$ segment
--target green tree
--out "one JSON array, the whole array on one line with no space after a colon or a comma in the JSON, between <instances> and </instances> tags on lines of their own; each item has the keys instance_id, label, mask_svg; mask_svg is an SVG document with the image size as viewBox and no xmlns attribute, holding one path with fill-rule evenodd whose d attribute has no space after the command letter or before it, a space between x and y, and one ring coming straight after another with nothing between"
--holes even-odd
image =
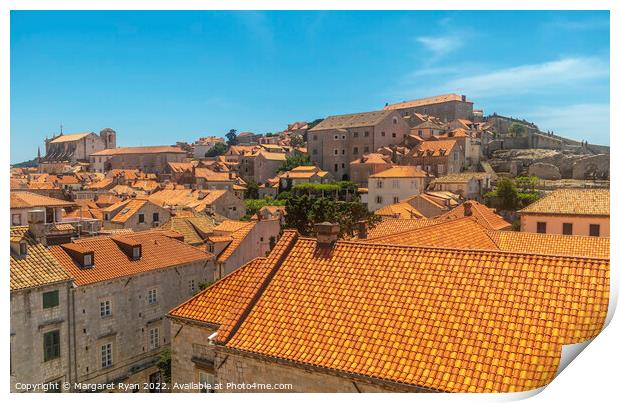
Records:
<instances>
[{"instance_id":1,"label":"green tree","mask_svg":"<svg viewBox=\"0 0 620 403\"><path fill-rule=\"evenodd\" d=\"M288 156L286 158L285 162L281 166L278 171L279 172L288 171L293 169L299 166L308 166L313 165L308 155L304 153L301 153L296 151Z\"/></svg>"},{"instance_id":2,"label":"green tree","mask_svg":"<svg viewBox=\"0 0 620 403\"><path fill-rule=\"evenodd\" d=\"M224 136L227 138L227 143L229 146L238 144L237 133L238 132L234 129L230 129L228 133Z\"/></svg>"},{"instance_id":3,"label":"green tree","mask_svg":"<svg viewBox=\"0 0 620 403\"><path fill-rule=\"evenodd\" d=\"M502 178L497 185L496 194L500 204L500 208L507 210L513 210L517 208L518 204L517 189L513 181L509 178Z\"/></svg>"},{"instance_id":4,"label":"green tree","mask_svg":"<svg viewBox=\"0 0 620 403\"><path fill-rule=\"evenodd\" d=\"M245 199L258 199L259 197L259 185L252 179L248 179L246 183Z\"/></svg>"},{"instance_id":5,"label":"green tree","mask_svg":"<svg viewBox=\"0 0 620 403\"><path fill-rule=\"evenodd\" d=\"M157 365L161 372L162 378L162 382L169 383L171 382L171 353L170 349L164 349L160 354L159 359Z\"/></svg>"},{"instance_id":6,"label":"green tree","mask_svg":"<svg viewBox=\"0 0 620 403\"><path fill-rule=\"evenodd\" d=\"M269 197L262 199L245 199L244 201L246 208L246 216L250 217L257 213L260 209L266 206L283 206L287 203L282 200L274 200Z\"/></svg>"},{"instance_id":7,"label":"green tree","mask_svg":"<svg viewBox=\"0 0 620 403\"><path fill-rule=\"evenodd\" d=\"M205 157L214 157L219 156L225 154L227 150L227 146L223 143L217 143L212 147L205 153Z\"/></svg>"},{"instance_id":8,"label":"green tree","mask_svg":"<svg viewBox=\"0 0 620 403\"><path fill-rule=\"evenodd\" d=\"M323 121L325 119L320 118L318 119L316 119L309 123L308 124L308 129L311 129Z\"/></svg>"}]
</instances>

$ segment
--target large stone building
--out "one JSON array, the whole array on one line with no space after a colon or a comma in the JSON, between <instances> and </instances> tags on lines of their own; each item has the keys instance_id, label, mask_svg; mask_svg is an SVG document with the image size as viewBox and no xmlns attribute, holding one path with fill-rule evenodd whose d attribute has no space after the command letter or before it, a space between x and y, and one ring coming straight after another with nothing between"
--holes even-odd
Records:
<instances>
[{"instance_id":1,"label":"large stone building","mask_svg":"<svg viewBox=\"0 0 620 403\"><path fill-rule=\"evenodd\" d=\"M160 231L149 231L129 235L86 238L66 244L54 246L49 250L59 264L72 279L74 284L68 296L72 308L62 315L69 323L69 332L62 334L62 342L68 339L71 346L69 360L71 379L84 384L133 383L156 382L161 382L160 371L156 366L160 354L171 341L170 326L164 315L172 308L193 295L199 288L199 284L207 284L213 281L213 255L181 242L179 234Z\"/></svg>"},{"instance_id":2,"label":"large stone building","mask_svg":"<svg viewBox=\"0 0 620 403\"><path fill-rule=\"evenodd\" d=\"M430 174L437 177L453 173L457 173L461 171L465 163L464 151L456 140L438 140L434 141L424 141L412 149L403 159L403 164L416 166Z\"/></svg>"},{"instance_id":3,"label":"large stone building","mask_svg":"<svg viewBox=\"0 0 620 403\"><path fill-rule=\"evenodd\" d=\"M104 229L130 229L134 231L141 231L151 229L159 226L167 222L170 218L170 211L159 205L144 199L137 198L124 200L107 207L102 210Z\"/></svg>"},{"instance_id":4,"label":"large stone building","mask_svg":"<svg viewBox=\"0 0 620 403\"><path fill-rule=\"evenodd\" d=\"M521 231L528 232L571 235L596 236L608 237L610 233L610 194L609 189L559 189L549 194L519 211Z\"/></svg>"},{"instance_id":5,"label":"large stone building","mask_svg":"<svg viewBox=\"0 0 620 403\"><path fill-rule=\"evenodd\" d=\"M69 319L71 312L70 298L71 278L56 261L44 244L37 242L27 226L15 226L10 229L10 360L11 392L27 392L29 387L39 386L47 388L51 391L60 391L62 383L74 381L73 375L69 370L72 358Z\"/></svg>"},{"instance_id":6,"label":"large stone building","mask_svg":"<svg viewBox=\"0 0 620 403\"><path fill-rule=\"evenodd\" d=\"M163 173L166 167L169 162L183 162L187 156L187 152L178 147L172 146L150 146L146 147L123 147L108 149L90 154L90 170L93 172L106 172L112 169L138 169L146 173Z\"/></svg>"},{"instance_id":7,"label":"large stone building","mask_svg":"<svg viewBox=\"0 0 620 403\"><path fill-rule=\"evenodd\" d=\"M197 213L215 214L232 219L239 219L245 215L246 209L244 202L232 192L227 190L201 190L179 189L164 189L148 196L148 200L163 207L171 209L190 209Z\"/></svg>"},{"instance_id":8,"label":"large stone building","mask_svg":"<svg viewBox=\"0 0 620 403\"><path fill-rule=\"evenodd\" d=\"M386 104L384 110L397 110L403 117L407 116L411 116L417 113L434 116L445 122L448 122L457 119L464 119L473 120L473 102L468 100L465 95L451 94L442 95L419 99L392 104Z\"/></svg>"},{"instance_id":9,"label":"large stone building","mask_svg":"<svg viewBox=\"0 0 620 403\"><path fill-rule=\"evenodd\" d=\"M354 160L361 158L364 154L372 153L380 147L401 144L409 133L410 129L408 124L397 111L385 110L344 115L330 116L308 131L308 151L311 161L330 173L337 180L350 180L350 163Z\"/></svg>"},{"instance_id":10,"label":"large stone building","mask_svg":"<svg viewBox=\"0 0 620 403\"><path fill-rule=\"evenodd\" d=\"M374 211L388 205L401 202L424 191L430 179L428 173L414 166L395 166L379 173L371 175L368 179L368 211Z\"/></svg>"},{"instance_id":11,"label":"large stone building","mask_svg":"<svg viewBox=\"0 0 620 403\"><path fill-rule=\"evenodd\" d=\"M71 134L61 134L45 141L46 154L42 162L44 163L65 162L73 163L78 162L89 162L90 156L94 153L107 149L112 149L116 147L116 132L110 128L102 129L99 135L93 132L87 132Z\"/></svg>"},{"instance_id":12,"label":"large stone building","mask_svg":"<svg viewBox=\"0 0 620 403\"><path fill-rule=\"evenodd\" d=\"M496 243L486 238L494 249L429 247L416 244L391 245L382 240L336 241L338 227L322 223L316 240L302 237L293 231L285 231L269 257L254 260L171 311L172 327L172 366L173 382L197 384L191 391L222 384L226 391L264 391L259 389L241 389L227 385L260 384L272 386L272 391L325 392L407 391L412 392L513 392L534 390L550 383L557 371L564 345L585 342L594 338L603 329L609 301L609 256L549 254L540 241L537 253L525 253L521 250L497 250ZM478 224L470 218L464 218L457 224L447 221L432 237L438 242L486 242L484 238L472 238L469 231ZM587 283L588 287L550 287L539 293L540 284L548 283L550 274L559 283ZM458 228L457 236L443 235ZM480 227L476 233L482 236L487 229ZM523 242L508 239L518 248ZM548 243L552 249L557 240Z\"/></svg>"}]
</instances>

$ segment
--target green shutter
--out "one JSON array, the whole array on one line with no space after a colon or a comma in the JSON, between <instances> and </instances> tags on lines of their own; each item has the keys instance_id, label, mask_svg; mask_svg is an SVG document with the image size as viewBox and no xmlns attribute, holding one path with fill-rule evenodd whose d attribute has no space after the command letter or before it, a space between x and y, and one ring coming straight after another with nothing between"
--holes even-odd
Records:
<instances>
[{"instance_id":1,"label":"green shutter","mask_svg":"<svg viewBox=\"0 0 620 403\"><path fill-rule=\"evenodd\" d=\"M60 357L60 332L57 330L55 331L48 332L44 334L44 361L48 361Z\"/></svg>"},{"instance_id":2,"label":"green shutter","mask_svg":"<svg viewBox=\"0 0 620 403\"><path fill-rule=\"evenodd\" d=\"M54 290L56 291L52 291L43 293L43 307L44 309L54 307L59 305L59 290Z\"/></svg>"}]
</instances>

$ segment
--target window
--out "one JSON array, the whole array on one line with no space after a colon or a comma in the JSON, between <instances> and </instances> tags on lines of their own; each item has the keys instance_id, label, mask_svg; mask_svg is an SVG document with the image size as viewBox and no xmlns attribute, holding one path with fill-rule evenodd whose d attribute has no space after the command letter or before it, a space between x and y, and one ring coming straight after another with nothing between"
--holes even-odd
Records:
<instances>
[{"instance_id":1,"label":"window","mask_svg":"<svg viewBox=\"0 0 620 403\"><path fill-rule=\"evenodd\" d=\"M394 196L393 199L393 203L397 203L399 202L399 198L398 196Z\"/></svg>"},{"instance_id":2,"label":"window","mask_svg":"<svg viewBox=\"0 0 620 403\"><path fill-rule=\"evenodd\" d=\"M53 290L55 291L44 292L42 295L42 299L43 309L45 309L55 307L59 305L59 290Z\"/></svg>"},{"instance_id":3,"label":"window","mask_svg":"<svg viewBox=\"0 0 620 403\"><path fill-rule=\"evenodd\" d=\"M337 162L334 166L334 171L337 172L338 170L338 166Z\"/></svg>"},{"instance_id":4,"label":"window","mask_svg":"<svg viewBox=\"0 0 620 403\"><path fill-rule=\"evenodd\" d=\"M422 136L422 130L418 130L418 135L421 136Z\"/></svg>"},{"instance_id":5,"label":"window","mask_svg":"<svg viewBox=\"0 0 620 403\"><path fill-rule=\"evenodd\" d=\"M111 316L111 303L109 300L105 300L107 301L100 302L100 316L101 318L105 318Z\"/></svg>"},{"instance_id":6,"label":"window","mask_svg":"<svg viewBox=\"0 0 620 403\"><path fill-rule=\"evenodd\" d=\"M317 141L318 139L317 135L314 135L313 138L314 141Z\"/></svg>"},{"instance_id":7,"label":"window","mask_svg":"<svg viewBox=\"0 0 620 403\"><path fill-rule=\"evenodd\" d=\"M369 137L369 131L365 131L364 133L364 137Z\"/></svg>"},{"instance_id":8,"label":"window","mask_svg":"<svg viewBox=\"0 0 620 403\"><path fill-rule=\"evenodd\" d=\"M377 204L382 204L383 200L382 201L382 196L377 196L376 199Z\"/></svg>"},{"instance_id":9,"label":"window","mask_svg":"<svg viewBox=\"0 0 620 403\"><path fill-rule=\"evenodd\" d=\"M199 371L199 375L200 393L214 393L214 389L213 387L215 383L215 378L214 374L202 371Z\"/></svg>"},{"instance_id":10,"label":"window","mask_svg":"<svg viewBox=\"0 0 620 403\"><path fill-rule=\"evenodd\" d=\"M546 222L537 222L537 233L546 233Z\"/></svg>"},{"instance_id":11,"label":"window","mask_svg":"<svg viewBox=\"0 0 620 403\"><path fill-rule=\"evenodd\" d=\"M92 262L92 254L85 254L83 258L83 266L86 267L91 267L93 263Z\"/></svg>"},{"instance_id":12,"label":"window","mask_svg":"<svg viewBox=\"0 0 620 403\"><path fill-rule=\"evenodd\" d=\"M345 167L345 164L343 163L342 162L341 166L344 170Z\"/></svg>"},{"instance_id":13,"label":"window","mask_svg":"<svg viewBox=\"0 0 620 403\"><path fill-rule=\"evenodd\" d=\"M563 223L563 235L572 235L573 233L573 224L571 223Z\"/></svg>"},{"instance_id":14,"label":"window","mask_svg":"<svg viewBox=\"0 0 620 403\"><path fill-rule=\"evenodd\" d=\"M155 304L157 301L157 290L155 289L151 289L153 290L149 290L148 293L147 300L149 304Z\"/></svg>"},{"instance_id":15,"label":"window","mask_svg":"<svg viewBox=\"0 0 620 403\"><path fill-rule=\"evenodd\" d=\"M48 332L43 334L44 340L44 361L49 361L60 357L60 331L58 330Z\"/></svg>"},{"instance_id":16,"label":"window","mask_svg":"<svg viewBox=\"0 0 620 403\"><path fill-rule=\"evenodd\" d=\"M359 133L358 132L354 132L353 135L354 139L355 138L359 137Z\"/></svg>"},{"instance_id":17,"label":"window","mask_svg":"<svg viewBox=\"0 0 620 403\"><path fill-rule=\"evenodd\" d=\"M383 183L380 179L378 182L377 180L377 188L381 188L383 187Z\"/></svg>"},{"instance_id":18,"label":"window","mask_svg":"<svg viewBox=\"0 0 620 403\"><path fill-rule=\"evenodd\" d=\"M334 155L337 155L338 154L338 150L336 148L334 151Z\"/></svg>"},{"instance_id":19,"label":"window","mask_svg":"<svg viewBox=\"0 0 620 403\"><path fill-rule=\"evenodd\" d=\"M381 136L384 137L385 137L385 132L381 132Z\"/></svg>"},{"instance_id":20,"label":"window","mask_svg":"<svg viewBox=\"0 0 620 403\"><path fill-rule=\"evenodd\" d=\"M358 152L358 147L354 147L353 150L353 154L358 154L359 150Z\"/></svg>"},{"instance_id":21,"label":"window","mask_svg":"<svg viewBox=\"0 0 620 403\"><path fill-rule=\"evenodd\" d=\"M145 222L145 218L143 213L139 213L138 216L138 223L143 223Z\"/></svg>"},{"instance_id":22,"label":"window","mask_svg":"<svg viewBox=\"0 0 620 403\"><path fill-rule=\"evenodd\" d=\"M149 330L149 346L150 350L153 350L159 348L159 328L153 328Z\"/></svg>"},{"instance_id":23,"label":"window","mask_svg":"<svg viewBox=\"0 0 620 403\"><path fill-rule=\"evenodd\" d=\"M345 150L343 148L342 152L343 156L345 154Z\"/></svg>"},{"instance_id":24,"label":"window","mask_svg":"<svg viewBox=\"0 0 620 403\"><path fill-rule=\"evenodd\" d=\"M138 260L136 259L140 259L141 255L141 247L139 246L134 246L132 249L132 258Z\"/></svg>"},{"instance_id":25,"label":"window","mask_svg":"<svg viewBox=\"0 0 620 403\"><path fill-rule=\"evenodd\" d=\"M112 366L112 344L108 343L101 346L101 368L107 368L111 366Z\"/></svg>"},{"instance_id":26,"label":"window","mask_svg":"<svg viewBox=\"0 0 620 403\"><path fill-rule=\"evenodd\" d=\"M20 245L19 253L22 257L27 255L27 246L26 242L21 242Z\"/></svg>"},{"instance_id":27,"label":"window","mask_svg":"<svg viewBox=\"0 0 620 403\"><path fill-rule=\"evenodd\" d=\"M600 236L600 225L598 224L590 224L589 229L589 235L592 236L596 236L596 237Z\"/></svg>"},{"instance_id":28,"label":"window","mask_svg":"<svg viewBox=\"0 0 620 403\"><path fill-rule=\"evenodd\" d=\"M399 181L398 179L394 179L393 182L393 188L394 188L398 189L399 187Z\"/></svg>"},{"instance_id":29,"label":"window","mask_svg":"<svg viewBox=\"0 0 620 403\"><path fill-rule=\"evenodd\" d=\"M396 138L396 133L392 133L392 137L395 138Z\"/></svg>"},{"instance_id":30,"label":"window","mask_svg":"<svg viewBox=\"0 0 620 403\"><path fill-rule=\"evenodd\" d=\"M152 218L153 222L159 222L159 214L160 213L156 212L154 214L153 212Z\"/></svg>"},{"instance_id":31,"label":"window","mask_svg":"<svg viewBox=\"0 0 620 403\"><path fill-rule=\"evenodd\" d=\"M191 293L195 292L196 288L195 284L195 280L191 279L193 280L189 280L188 284L189 286L189 290Z\"/></svg>"},{"instance_id":32,"label":"window","mask_svg":"<svg viewBox=\"0 0 620 403\"><path fill-rule=\"evenodd\" d=\"M393 120L392 119L394 125L398 124L396 123L398 122L396 117L394 117Z\"/></svg>"},{"instance_id":33,"label":"window","mask_svg":"<svg viewBox=\"0 0 620 403\"><path fill-rule=\"evenodd\" d=\"M11 220L13 226L17 226L21 225L21 215L19 214L12 214L12 216Z\"/></svg>"},{"instance_id":34,"label":"window","mask_svg":"<svg viewBox=\"0 0 620 403\"><path fill-rule=\"evenodd\" d=\"M368 153L369 151L369 146L365 146L364 149L364 153Z\"/></svg>"},{"instance_id":35,"label":"window","mask_svg":"<svg viewBox=\"0 0 620 403\"><path fill-rule=\"evenodd\" d=\"M318 152L317 149L313 149L312 152L313 155L317 155Z\"/></svg>"},{"instance_id":36,"label":"window","mask_svg":"<svg viewBox=\"0 0 620 403\"><path fill-rule=\"evenodd\" d=\"M336 136L335 134L334 139L337 140L338 138L337 134Z\"/></svg>"}]
</instances>

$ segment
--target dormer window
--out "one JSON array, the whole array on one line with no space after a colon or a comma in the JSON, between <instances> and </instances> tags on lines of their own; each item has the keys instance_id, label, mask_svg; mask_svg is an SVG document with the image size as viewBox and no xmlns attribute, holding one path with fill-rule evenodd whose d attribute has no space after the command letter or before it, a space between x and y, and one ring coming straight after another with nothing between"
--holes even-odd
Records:
<instances>
[{"instance_id":1,"label":"dormer window","mask_svg":"<svg viewBox=\"0 0 620 403\"><path fill-rule=\"evenodd\" d=\"M139 246L134 246L132 249L132 258L135 260L137 260L141 258L141 247Z\"/></svg>"},{"instance_id":2,"label":"dormer window","mask_svg":"<svg viewBox=\"0 0 620 403\"><path fill-rule=\"evenodd\" d=\"M84 254L83 257L83 262L82 266L85 268L89 268L93 266L93 254Z\"/></svg>"},{"instance_id":3,"label":"dormer window","mask_svg":"<svg viewBox=\"0 0 620 403\"><path fill-rule=\"evenodd\" d=\"M27 243L25 242L20 242L19 247L19 253L20 257L23 257L27 255Z\"/></svg>"}]
</instances>

